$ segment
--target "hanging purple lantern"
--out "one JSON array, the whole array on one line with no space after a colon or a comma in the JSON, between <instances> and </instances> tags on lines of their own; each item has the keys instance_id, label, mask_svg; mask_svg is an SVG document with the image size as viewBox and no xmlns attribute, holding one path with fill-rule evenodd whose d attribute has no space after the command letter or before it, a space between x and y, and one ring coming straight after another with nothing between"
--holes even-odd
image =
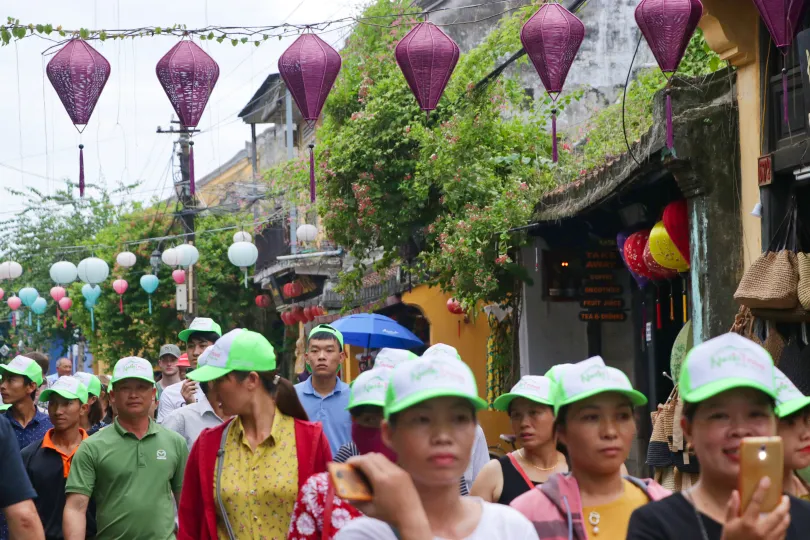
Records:
<instances>
[{"instance_id":1,"label":"hanging purple lantern","mask_svg":"<svg viewBox=\"0 0 810 540\"><path fill-rule=\"evenodd\" d=\"M520 38L525 50L539 75L547 93L555 103L561 92L571 66L584 39L585 27L582 21L564 7L556 3L546 3L522 27ZM558 150L556 122L557 112L556 106L552 111L552 152L553 162L558 162Z\"/></svg>"},{"instance_id":2,"label":"hanging purple lantern","mask_svg":"<svg viewBox=\"0 0 810 540\"><path fill-rule=\"evenodd\" d=\"M278 63L279 72L298 107L301 114L310 127L314 127L341 68L342 61L338 52L314 33L304 33L280 56ZM310 200L314 203L316 195L314 150L314 144L310 144Z\"/></svg>"},{"instance_id":3,"label":"hanging purple lantern","mask_svg":"<svg viewBox=\"0 0 810 540\"><path fill-rule=\"evenodd\" d=\"M685 53L687 47L703 14L703 6L700 0L642 0L635 10L635 19L665 76L671 81L671 75L675 73ZM667 149L672 149L674 145L672 110L670 86L668 81L666 92Z\"/></svg>"},{"instance_id":4,"label":"hanging purple lantern","mask_svg":"<svg viewBox=\"0 0 810 540\"><path fill-rule=\"evenodd\" d=\"M426 114L435 109L446 87L459 59L460 53L459 47L449 36L433 23L423 22L415 26L395 47L395 58L406 80L420 107Z\"/></svg>"},{"instance_id":5,"label":"hanging purple lantern","mask_svg":"<svg viewBox=\"0 0 810 540\"><path fill-rule=\"evenodd\" d=\"M183 129L189 130L197 126L199 122L219 76L219 66L210 56L191 40L182 40L169 50L157 63L156 74L179 119ZM190 141L189 169L190 183L189 190L192 197L195 193L193 141Z\"/></svg>"},{"instance_id":6,"label":"hanging purple lantern","mask_svg":"<svg viewBox=\"0 0 810 540\"><path fill-rule=\"evenodd\" d=\"M799 27L807 5L806 0L753 0L764 22L770 33L775 44L785 57L789 53L790 47ZM787 126L789 124L788 105L787 70L783 66L782 73L783 109L784 121Z\"/></svg>"},{"instance_id":7,"label":"hanging purple lantern","mask_svg":"<svg viewBox=\"0 0 810 540\"><path fill-rule=\"evenodd\" d=\"M79 133L83 132L91 116L111 71L109 62L91 46L83 40L76 38L68 42L49 62L46 68L46 74ZM80 168L79 181L80 197L84 196L85 187L83 151L84 146L80 143Z\"/></svg>"}]
</instances>

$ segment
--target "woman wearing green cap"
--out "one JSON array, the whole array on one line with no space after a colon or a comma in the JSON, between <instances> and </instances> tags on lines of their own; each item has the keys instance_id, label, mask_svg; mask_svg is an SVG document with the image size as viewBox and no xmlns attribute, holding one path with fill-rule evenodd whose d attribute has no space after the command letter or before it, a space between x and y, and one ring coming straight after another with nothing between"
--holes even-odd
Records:
<instances>
[{"instance_id":1,"label":"woman wearing green cap","mask_svg":"<svg viewBox=\"0 0 810 540\"><path fill-rule=\"evenodd\" d=\"M370 481L374 494L372 503L355 505L368 516L353 520L338 532L335 540L407 540L439 537L477 540L536 539L537 535L528 521L517 512L506 506L489 503L475 497L462 497L459 492L459 481L469 462L476 431L476 411L485 408L488 404L478 396L476 383L470 368L455 355L437 353L432 356L399 364L392 372L387 390L382 431L384 441L397 455L397 466L380 454L374 453L352 458L349 463L361 469Z\"/></svg>"},{"instance_id":2,"label":"woman wearing green cap","mask_svg":"<svg viewBox=\"0 0 810 540\"><path fill-rule=\"evenodd\" d=\"M796 472L805 469L810 465L810 398L803 395L800 391L780 369L774 368L775 373L776 403L776 412L779 419L777 434L782 438L784 451L784 465L785 473L783 483L785 493L804 500L810 500L810 487Z\"/></svg>"},{"instance_id":3,"label":"woman wearing green cap","mask_svg":"<svg viewBox=\"0 0 810 540\"><path fill-rule=\"evenodd\" d=\"M312 474L323 472L332 455L320 424L309 422L292 384L277 373L274 348L261 334L238 328L221 337L200 359L200 367L187 375L190 379L211 384L218 395L225 415L235 418L217 427L203 431L193 446L187 464L179 510L179 539L194 540L285 538L289 528L290 518L299 489Z\"/></svg>"},{"instance_id":4,"label":"woman wearing green cap","mask_svg":"<svg viewBox=\"0 0 810 540\"><path fill-rule=\"evenodd\" d=\"M632 516L627 539L661 539L750 540L805 539L810 529L810 503L786 495L775 510L766 514L760 512L760 503L771 481L763 477L748 507L741 509L738 485L740 470L739 448L744 437L774 436L777 432L777 420L774 410L776 396L774 366L769 353L753 342L736 334L725 334L694 347L688 354L681 369L679 380L679 394L684 403L682 427L689 444L693 447L701 468L700 480L692 489L636 510Z\"/></svg>"},{"instance_id":5,"label":"woman wearing green cap","mask_svg":"<svg viewBox=\"0 0 810 540\"><path fill-rule=\"evenodd\" d=\"M551 379L541 376L524 376L512 390L496 399L494 403L494 409L509 413L512 430L521 444L521 450L491 461L484 467L473 485L471 494L482 498L487 501L508 505L517 497L543 483L553 474L569 470L564 455L557 450L554 428L553 399L551 393Z\"/></svg>"},{"instance_id":6,"label":"woman wearing green cap","mask_svg":"<svg viewBox=\"0 0 810 540\"><path fill-rule=\"evenodd\" d=\"M647 404L646 398L634 389L624 372L600 362L588 361L557 370L554 394L557 436L567 449L571 468L571 474L555 474L537 489L526 492L510 504L530 519L543 540L602 538L617 539L625 537L631 513L640 506L669 495L668 491L652 481L623 476L622 466L628 457L636 435L634 407Z\"/></svg>"},{"instance_id":7,"label":"woman wearing green cap","mask_svg":"<svg viewBox=\"0 0 810 540\"><path fill-rule=\"evenodd\" d=\"M81 428L85 430L90 436L106 425L102 421L104 414L101 403L99 399L102 391L100 379L96 375L85 372L78 372L72 376L79 380L88 390L88 398L87 402L89 409L87 413L82 415L81 420Z\"/></svg>"}]
</instances>

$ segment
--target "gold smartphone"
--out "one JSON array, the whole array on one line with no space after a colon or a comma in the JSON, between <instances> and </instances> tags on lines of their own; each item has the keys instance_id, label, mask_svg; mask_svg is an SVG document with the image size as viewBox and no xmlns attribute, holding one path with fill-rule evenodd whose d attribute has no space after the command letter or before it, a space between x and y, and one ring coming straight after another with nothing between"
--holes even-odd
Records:
<instances>
[{"instance_id":1,"label":"gold smartphone","mask_svg":"<svg viewBox=\"0 0 810 540\"><path fill-rule=\"evenodd\" d=\"M341 498L352 501L368 502L372 500L372 491L369 482L363 473L355 467L345 463L338 463L330 462L327 466L331 481L335 487L335 494Z\"/></svg>"},{"instance_id":2,"label":"gold smartphone","mask_svg":"<svg viewBox=\"0 0 810 540\"><path fill-rule=\"evenodd\" d=\"M781 437L753 437L743 438L739 449L740 461L739 488L741 500L740 513L744 512L748 505L762 478L768 476L772 483L765 495L760 511L764 513L770 512L778 506L783 495L784 457L783 445Z\"/></svg>"}]
</instances>

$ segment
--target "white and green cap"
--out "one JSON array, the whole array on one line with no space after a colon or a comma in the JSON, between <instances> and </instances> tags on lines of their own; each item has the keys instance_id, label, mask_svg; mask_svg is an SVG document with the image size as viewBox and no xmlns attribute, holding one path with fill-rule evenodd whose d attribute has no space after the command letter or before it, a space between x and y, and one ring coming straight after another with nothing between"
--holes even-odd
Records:
<instances>
[{"instance_id":1,"label":"white and green cap","mask_svg":"<svg viewBox=\"0 0 810 540\"><path fill-rule=\"evenodd\" d=\"M37 386L41 386L43 382L42 370L39 365L34 360L24 356L18 355L7 364L0 364L0 375L7 373L28 377L31 381L35 382Z\"/></svg>"},{"instance_id":2,"label":"white and green cap","mask_svg":"<svg viewBox=\"0 0 810 540\"><path fill-rule=\"evenodd\" d=\"M49 402L53 394L57 394L68 400L77 399L83 404L87 403L88 397L88 389L77 377L71 376L61 376L51 386L40 394L40 401L45 402Z\"/></svg>"},{"instance_id":3,"label":"white and green cap","mask_svg":"<svg viewBox=\"0 0 810 540\"><path fill-rule=\"evenodd\" d=\"M199 317L195 317L188 328L180 332L178 336L181 341L187 342L191 335L196 332L209 332L217 334L218 336L222 336L221 326L212 320L214 319Z\"/></svg>"},{"instance_id":4,"label":"white and green cap","mask_svg":"<svg viewBox=\"0 0 810 540\"><path fill-rule=\"evenodd\" d=\"M2 412L8 410L11 406L11 404L1 403L0 404L0 412Z\"/></svg>"},{"instance_id":5,"label":"white and green cap","mask_svg":"<svg viewBox=\"0 0 810 540\"><path fill-rule=\"evenodd\" d=\"M602 357L600 356L595 356L579 362L575 364L568 363L558 364L553 366L546 372L544 376L549 378L554 384L563 372L573 366L581 366L598 365L602 366L606 365Z\"/></svg>"},{"instance_id":6,"label":"white and green cap","mask_svg":"<svg viewBox=\"0 0 810 540\"><path fill-rule=\"evenodd\" d=\"M554 405L552 382L550 378L543 376L536 376L528 375L522 377L509 393L503 394L494 401L494 409L501 411L507 411L512 401L517 398L524 398L537 403L550 406Z\"/></svg>"},{"instance_id":7,"label":"white and green cap","mask_svg":"<svg viewBox=\"0 0 810 540\"><path fill-rule=\"evenodd\" d=\"M215 344L207 348L203 354L207 353L204 359L205 364L198 363L198 368L188 374L187 378L195 381L206 382L222 377L233 371L249 372L253 371L260 372L276 370L276 356L273 347L267 339L259 333L243 329L235 329L222 336Z\"/></svg>"},{"instance_id":8,"label":"white and green cap","mask_svg":"<svg viewBox=\"0 0 810 540\"><path fill-rule=\"evenodd\" d=\"M614 392L621 394L629 398L633 406L638 406L647 404L647 399L644 395L633 388L628 378L621 370L593 362L582 362L563 370L559 375L555 391L555 417L562 407L603 393Z\"/></svg>"},{"instance_id":9,"label":"white and green cap","mask_svg":"<svg viewBox=\"0 0 810 540\"><path fill-rule=\"evenodd\" d=\"M392 369L402 362L418 359L418 355L407 350L388 348L382 348L377 354L374 361L374 369L378 369L383 368Z\"/></svg>"},{"instance_id":10,"label":"white and green cap","mask_svg":"<svg viewBox=\"0 0 810 540\"><path fill-rule=\"evenodd\" d=\"M392 371L386 396L385 411L386 420L392 414L398 413L421 402L440 397L458 397L468 399L478 411L487 408L487 402L478 396L477 385L471 369L455 355L446 353L436 354L400 364Z\"/></svg>"},{"instance_id":11,"label":"white and green cap","mask_svg":"<svg viewBox=\"0 0 810 540\"><path fill-rule=\"evenodd\" d=\"M727 333L696 346L689 352L681 368L679 383L679 397L686 402L695 403L703 401L728 390L739 388L752 388L761 391L776 400L776 393L774 383L774 366L770 354L761 346L735 333Z\"/></svg>"},{"instance_id":12,"label":"white and green cap","mask_svg":"<svg viewBox=\"0 0 810 540\"><path fill-rule=\"evenodd\" d=\"M84 372L77 372L72 376L77 379L86 387L89 394L97 397L100 396L101 390L101 383L99 378L93 374Z\"/></svg>"},{"instance_id":13,"label":"white and green cap","mask_svg":"<svg viewBox=\"0 0 810 540\"><path fill-rule=\"evenodd\" d=\"M126 379L140 379L154 384L154 377L152 365L149 361L139 357L127 357L121 359L115 364L112 377L110 381L111 386L120 381Z\"/></svg>"},{"instance_id":14,"label":"white and green cap","mask_svg":"<svg viewBox=\"0 0 810 540\"><path fill-rule=\"evenodd\" d=\"M392 374L392 368L380 368L376 367L372 369L362 373L353 381L350 392L349 403L346 409L350 410L356 407L365 406L376 406L381 408L385 406L386 391Z\"/></svg>"},{"instance_id":15,"label":"white and green cap","mask_svg":"<svg viewBox=\"0 0 810 540\"><path fill-rule=\"evenodd\" d=\"M775 367L774 372L776 399L776 413L779 418L783 418L791 415L809 406L810 406L810 397L805 396L787 376L782 371Z\"/></svg>"},{"instance_id":16,"label":"white and green cap","mask_svg":"<svg viewBox=\"0 0 810 540\"><path fill-rule=\"evenodd\" d=\"M422 354L422 358L428 358L436 356L443 357L448 355L453 356L461 360L461 357L456 348L442 343L438 343L430 347Z\"/></svg>"}]
</instances>

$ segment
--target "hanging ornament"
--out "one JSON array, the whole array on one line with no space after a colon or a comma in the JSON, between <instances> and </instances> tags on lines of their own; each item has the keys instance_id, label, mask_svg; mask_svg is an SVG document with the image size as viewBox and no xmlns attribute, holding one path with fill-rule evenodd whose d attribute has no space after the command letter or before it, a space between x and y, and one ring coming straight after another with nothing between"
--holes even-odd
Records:
<instances>
[{"instance_id":1,"label":"hanging ornament","mask_svg":"<svg viewBox=\"0 0 810 540\"><path fill-rule=\"evenodd\" d=\"M177 254L177 265L183 268L187 268L199 261L199 252L193 245L185 243L178 246L174 249Z\"/></svg>"},{"instance_id":2,"label":"hanging ornament","mask_svg":"<svg viewBox=\"0 0 810 540\"><path fill-rule=\"evenodd\" d=\"M635 272L630 266L627 261L625 253L625 245L631 233L625 232L620 232L617 236L617 247L624 264L636 282L639 289L643 290L648 283L648 279Z\"/></svg>"},{"instance_id":3,"label":"hanging ornament","mask_svg":"<svg viewBox=\"0 0 810 540\"><path fill-rule=\"evenodd\" d=\"M19 297L24 305L30 309L38 297L39 299L39 293L35 288L29 287L25 287L19 291ZM32 323L31 313L29 310L28 317L28 325L30 326Z\"/></svg>"},{"instance_id":4,"label":"hanging ornament","mask_svg":"<svg viewBox=\"0 0 810 540\"><path fill-rule=\"evenodd\" d=\"M110 63L83 39L73 38L49 61L46 70L47 76L79 133L84 131L110 74ZM79 184L80 196L84 197L85 185L83 151L84 145L80 143L80 161Z\"/></svg>"},{"instance_id":5,"label":"hanging ornament","mask_svg":"<svg viewBox=\"0 0 810 540\"><path fill-rule=\"evenodd\" d=\"M91 285L90 283L86 283L82 288L81 292L85 300L85 307L89 310L91 318L91 330L95 331L94 314L94 307L101 294L101 288L97 285ZM80 276L81 274L81 262L80 264Z\"/></svg>"},{"instance_id":6,"label":"hanging ornament","mask_svg":"<svg viewBox=\"0 0 810 540\"><path fill-rule=\"evenodd\" d=\"M690 235L688 211L686 200L680 200L669 204L665 208L663 214L663 219L664 226L668 234L687 264L691 264L690 249Z\"/></svg>"},{"instance_id":7,"label":"hanging ornament","mask_svg":"<svg viewBox=\"0 0 810 540\"><path fill-rule=\"evenodd\" d=\"M643 259L644 251L649 239L649 230L643 230L632 234L628 237L624 245L624 252L626 263L632 274L637 275L648 280L654 279Z\"/></svg>"},{"instance_id":8,"label":"hanging ornament","mask_svg":"<svg viewBox=\"0 0 810 540\"><path fill-rule=\"evenodd\" d=\"M77 279L78 273L77 266L68 261L60 261L51 265L49 272L51 279L58 285L66 285L71 283Z\"/></svg>"},{"instance_id":9,"label":"hanging ornament","mask_svg":"<svg viewBox=\"0 0 810 540\"><path fill-rule=\"evenodd\" d=\"M177 285L181 285L185 283L186 279L186 275L185 271L181 269L177 269L172 272L172 278Z\"/></svg>"},{"instance_id":10,"label":"hanging ornament","mask_svg":"<svg viewBox=\"0 0 810 540\"><path fill-rule=\"evenodd\" d=\"M58 309L63 313L62 322L63 320L63 328L66 328L67 320L67 314L68 310L72 307L73 303L72 299L66 296L57 302L59 307Z\"/></svg>"},{"instance_id":11,"label":"hanging ornament","mask_svg":"<svg viewBox=\"0 0 810 540\"><path fill-rule=\"evenodd\" d=\"M149 314L152 314L152 300L151 296L155 291L158 287L159 283L157 276L150 274L146 274L140 278L140 285L143 290L147 293L148 297Z\"/></svg>"},{"instance_id":12,"label":"hanging ornament","mask_svg":"<svg viewBox=\"0 0 810 540\"><path fill-rule=\"evenodd\" d=\"M259 308L266 309L271 306L271 301L269 297L265 295L257 295L255 298L255 303Z\"/></svg>"},{"instance_id":13,"label":"hanging ornament","mask_svg":"<svg viewBox=\"0 0 810 540\"><path fill-rule=\"evenodd\" d=\"M304 317L303 310L300 306L296 306L292 308L291 313L292 321L297 322L306 322Z\"/></svg>"},{"instance_id":14,"label":"hanging ornament","mask_svg":"<svg viewBox=\"0 0 810 540\"><path fill-rule=\"evenodd\" d=\"M80 262L77 268L79 279L87 284L95 285L104 282L109 275L109 267L107 263L101 259L96 257L92 257L84 259Z\"/></svg>"},{"instance_id":15,"label":"hanging ornament","mask_svg":"<svg viewBox=\"0 0 810 540\"><path fill-rule=\"evenodd\" d=\"M460 315L464 313L464 310L460 302L454 298L450 298L447 302L446 307L450 313L456 315Z\"/></svg>"},{"instance_id":16,"label":"hanging ornament","mask_svg":"<svg viewBox=\"0 0 810 540\"><path fill-rule=\"evenodd\" d=\"M656 262L652 255L650 247L649 237L644 249L642 257L643 261L649 272L653 281L657 281L670 280L676 278L678 274L675 270L668 269Z\"/></svg>"},{"instance_id":17,"label":"hanging ornament","mask_svg":"<svg viewBox=\"0 0 810 540\"><path fill-rule=\"evenodd\" d=\"M116 257L116 261L118 265L124 268L130 268L136 264L137 258L135 254L131 252L126 251L119 253Z\"/></svg>"},{"instance_id":18,"label":"hanging ornament","mask_svg":"<svg viewBox=\"0 0 810 540\"><path fill-rule=\"evenodd\" d=\"M663 221L658 221L651 231L649 241L649 246L652 257L660 266L678 272L685 272L689 270L689 265L681 255L665 228Z\"/></svg>"},{"instance_id":19,"label":"hanging ornament","mask_svg":"<svg viewBox=\"0 0 810 540\"><path fill-rule=\"evenodd\" d=\"M30 307L33 312L37 315L37 332L40 333L41 331L41 322L39 317L46 312L47 308L47 301L42 297L38 297L32 304Z\"/></svg>"},{"instance_id":20,"label":"hanging ornament","mask_svg":"<svg viewBox=\"0 0 810 540\"><path fill-rule=\"evenodd\" d=\"M12 327L16 327L16 322L17 318L16 316L16 312L22 305L22 300L16 296L12 296L7 300L7 304L9 308L12 312Z\"/></svg>"},{"instance_id":21,"label":"hanging ornament","mask_svg":"<svg viewBox=\"0 0 810 540\"><path fill-rule=\"evenodd\" d=\"M219 67L211 57L190 39L183 39L168 51L159 61L156 67L156 74L180 121L183 130L189 131L197 126L219 76ZM195 196L193 141L189 141L189 191L191 196Z\"/></svg>"},{"instance_id":22,"label":"hanging ornament","mask_svg":"<svg viewBox=\"0 0 810 540\"><path fill-rule=\"evenodd\" d=\"M304 308L303 309L303 317L305 322L310 322L314 320L314 314L312 310L312 307L308 306Z\"/></svg>"},{"instance_id":23,"label":"hanging ornament","mask_svg":"<svg viewBox=\"0 0 810 540\"><path fill-rule=\"evenodd\" d=\"M554 3L545 3L522 27L520 36L522 44L540 77L546 91L554 104L552 111L552 159L555 164L558 160L557 128L556 124L557 116L556 101L561 93L571 66L584 39L585 27L582 21L560 4Z\"/></svg>"},{"instance_id":24,"label":"hanging ornament","mask_svg":"<svg viewBox=\"0 0 810 540\"><path fill-rule=\"evenodd\" d=\"M660 68L668 80L666 91L666 146L671 150L674 145L673 120L671 97L671 77L676 72L703 13L703 6L700 0L641 0L635 11L635 19L651 50Z\"/></svg>"},{"instance_id":25,"label":"hanging ornament","mask_svg":"<svg viewBox=\"0 0 810 540\"><path fill-rule=\"evenodd\" d=\"M1 287L0 289L0 300L2 300L4 298L5 292Z\"/></svg>"},{"instance_id":26,"label":"hanging ornament","mask_svg":"<svg viewBox=\"0 0 810 540\"><path fill-rule=\"evenodd\" d=\"M314 128L326 100L339 73L342 61L338 52L318 36L306 31L280 56L278 63L279 72L308 126ZM310 201L314 203L316 195L314 151L314 144L310 144Z\"/></svg>"},{"instance_id":27,"label":"hanging ornament","mask_svg":"<svg viewBox=\"0 0 810 540\"><path fill-rule=\"evenodd\" d=\"M309 224L303 224L297 228L296 233L296 237L299 243L307 243L314 242L317 237L318 231L317 227L313 225Z\"/></svg>"},{"instance_id":28,"label":"hanging ornament","mask_svg":"<svg viewBox=\"0 0 810 540\"><path fill-rule=\"evenodd\" d=\"M229 247L228 254L228 258L232 264L239 267L244 273L244 280L245 288L248 288L248 267L254 265L258 257L258 251L255 245L249 242L235 242Z\"/></svg>"},{"instance_id":29,"label":"hanging ornament","mask_svg":"<svg viewBox=\"0 0 810 540\"><path fill-rule=\"evenodd\" d=\"M12 280L19 278L22 274L22 267L19 263L11 261L7 261L0 264L0 280Z\"/></svg>"},{"instance_id":30,"label":"hanging ornament","mask_svg":"<svg viewBox=\"0 0 810 540\"><path fill-rule=\"evenodd\" d=\"M119 295L119 310L122 315L124 313L123 300L123 296L128 288L128 282L123 279L118 279L113 282L113 288L115 292Z\"/></svg>"},{"instance_id":31,"label":"hanging ornament","mask_svg":"<svg viewBox=\"0 0 810 540\"><path fill-rule=\"evenodd\" d=\"M54 300L57 306L56 308L57 320L60 320L60 311L58 305L60 300L66 296L66 291L63 287L59 286L55 286L51 288L50 293L51 298Z\"/></svg>"},{"instance_id":32,"label":"hanging ornament","mask_svg":"<svg viewBox=\"0 0 810 540\"><path fill-rule=\"evenodd\" d=\"M162 262L168 266L173 267L178 266L180 261L180 255L176 249L177 248L169 248L162 253L161 258Z\"/></svg>"},{"instance_id":33,"label":"hanging ornament","mask_svg":"<svg viewBox=\"0 0 810 540\"><path fill-rule=\"evenodd\" d=\"M252 238L250 234L248 233L243 231L239 231L233 235L233 242L251 242Z\"/></svg>"}]
</instances>

